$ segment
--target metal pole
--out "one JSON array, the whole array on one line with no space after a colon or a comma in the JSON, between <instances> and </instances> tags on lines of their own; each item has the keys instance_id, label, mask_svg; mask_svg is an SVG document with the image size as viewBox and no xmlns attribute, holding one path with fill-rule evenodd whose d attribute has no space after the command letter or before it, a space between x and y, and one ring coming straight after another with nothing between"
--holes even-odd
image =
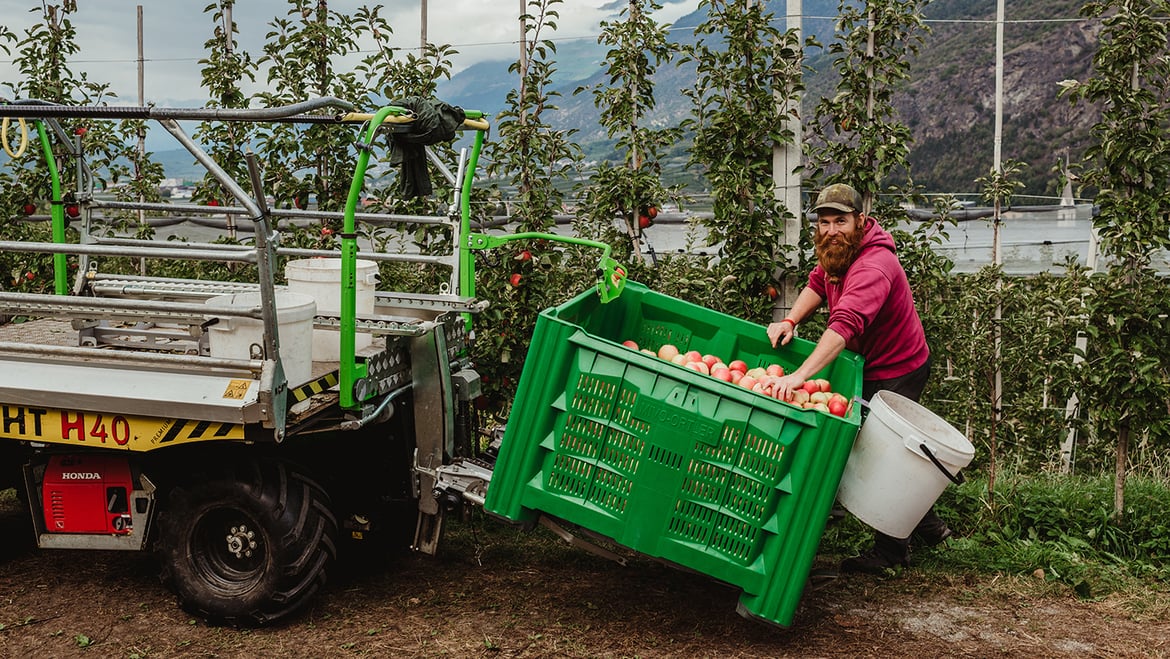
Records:
<instances>
[{"instance_id":1,"label":"metal pole","mask_svg":"<svg viewBox=\"0 0 1170 659\"><path fill-rule=\"evenodd\" d=\"M773 163L774 195L791 214L785 218L781 236L781 245L788 248L788 264L790 268L796 264L797 255L794 248L798 243L803 217L801 190L802 178L798 170L802 163L803 133L801 110L802 93L796 92L793 97L786 99L777 98L786 127L794 136L791 143L780 144L773 146ZM785 277L778 297L773 307L773 320L778 321L787 316L797 295L795 277ZM796 42L802 44L802 0L787 0L786 30L795 30ZM803 60L803 48L797 54L798 60ZM800 61L792 68L800 72Z\"/></svg>"},{"instance_id":2,"label":"metal pole","mask_svg":"<svg viewBox=\"0 0 1170 659\"><path fill-rule=\"evenodd\" d=\"M1003 66L1005 6L1004 0L997 0L996 21L995 86L995 114L993 167L997 175L1002 173L1003 84L1004 64ZM1002 383L1002 302L998 293L993 330L994 336L994 356L993 413L994 422L998 426L1002 419L1003 388ZM997 196L993 225L993 262L996 267L1002 266L1001 231L1001 201ZM1002 274L996 280L997 293L1002 290Z\"/></svg>"},{"instance_id":3,"label":"metal pole","mask_svg":"<svg viewBox=\"0 0 1170 659\"><path fill-rule=\"evenodd\" d=\"M427 27L428 29L428 7L427 0L421 0L420 11L420 21L421 25L420 30L420 54L425 54L425 49L428 42Z\"/></svg>"},{"instance_id":4,"label":"metal pole","mask_svg":"<svg viewBox=\"0 0 1170 659\"><path fill-rule=\"evenodd\" d=\"M137 5L137 41L138 55L137 64L138 102L140 107L145 106L144 76L144 41L143 18L143 5ZM139 164L135 169L138 175L140 164L145 160L145 123L138 129L138 141L137 145ZM138 220L140 228L146 224L145 211L139 208L138 215ZM139 259L139 270L141 275L146 275L146 259ZM141 204L146 199L141 191L138 199Z\"/></svg>"}]
</instances>

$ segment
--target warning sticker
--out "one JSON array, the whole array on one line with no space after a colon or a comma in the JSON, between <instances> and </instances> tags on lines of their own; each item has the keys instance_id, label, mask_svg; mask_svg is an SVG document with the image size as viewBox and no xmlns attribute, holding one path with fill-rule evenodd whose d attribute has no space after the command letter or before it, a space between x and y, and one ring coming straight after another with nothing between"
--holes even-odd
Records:
<instances>
[{"instance_id":1,"label":"warning sticker","mask_svg":"<svg viewBox=\"0 0 1170 659\"><path fill-rule=\"evenodd\" d=\"M252 380L232 379L229 383L223 395L223 399L241 400L245 398L249 387L253 381Z\"/></svg>"}]
</instances>

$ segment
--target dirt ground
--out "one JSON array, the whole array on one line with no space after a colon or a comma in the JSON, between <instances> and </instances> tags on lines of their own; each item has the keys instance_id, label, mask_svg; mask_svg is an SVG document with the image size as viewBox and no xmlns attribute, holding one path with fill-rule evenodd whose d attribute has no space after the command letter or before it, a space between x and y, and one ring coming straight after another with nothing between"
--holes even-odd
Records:
<instances>
[{"instance_id":1,"label":"dirt ground","mask_svg":"<svg viewBox=\"0 0 1170 659\"><path fill-rule=\"evenodd\" d=\"M377 565L344 561L332 572L329 586L301 614L282 624L253 630L210 626L184 613L158 581L156 562L146 554L113 552L39 551L33 547L24 514L10 506L0 516L0 657L329 657L362 656L395 657L883 657L1155 657L1170 656L1170 603L1164 590L1083 602L1069 589L1029 576L946 574L914 567L894 577L843 576L806 590L792 627L778 628L736 615L737 589L639 557L625 568L550 539L540 531L527 534L488 520L455 524L436 558L404 553Z\"/></svg>"}]
</instances>

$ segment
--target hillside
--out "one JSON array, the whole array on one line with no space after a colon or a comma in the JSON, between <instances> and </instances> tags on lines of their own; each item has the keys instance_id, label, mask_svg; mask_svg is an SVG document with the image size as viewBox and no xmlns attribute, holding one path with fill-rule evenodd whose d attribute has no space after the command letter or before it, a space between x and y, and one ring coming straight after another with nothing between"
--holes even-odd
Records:
<instances>
[{"instance_id":1,"label":"hillside","mask_svg":"<svg viewBox=\"0 0 1170 659\"><path fill-rule=\"evenodd\" d=\"M995 0L935 0L925 11L931 30L912 65L911 80L894 101L916 141L911 157L915 181L930 191L972 192L978 189L975 180L990 170L993 155L995 67ZM1050 170L1067 155L1075 162L1083 151L1095 115L1056 98L1057 81L1070 78L1084 79L1088 73L1098 27L1078 20L1079 0L1039 0L1028 3L1010 3L1004 34L1005 93L1002 156L1027 162L1025 195L1056 194L1056 179ZM571 95L572 89L605 81L601 68L605 49L590 40L573 40L559 45L554 60L561 63L556 87L563 95L550 124L579 131L574 137L592 157L604 157L608 152L590 94ZM496 113L516 81L507 72L508 62L484 62L457 75L440 87L440 95L447 101ZM658 112L650 119L656 123L677 123L690 111L689 102L676 91L693 85L694 67L665 65L655 77ZM835 91L829 56L816 50L807 52L807 62L813 70L806 81L805 114L809 116L818 99ZM823 44L831 39L832 22L819 17L836 15L836 1L804 1L805 34L815 34ZM693 40L691 31L704 17L698 11L675 22L672 37L677 40ZM784 0L771 0L772 11L783 16ZM686 147L683 143L674 169L681 169ZM592 76L575 77L592 69Z\"/></svg>"}]
</instances>

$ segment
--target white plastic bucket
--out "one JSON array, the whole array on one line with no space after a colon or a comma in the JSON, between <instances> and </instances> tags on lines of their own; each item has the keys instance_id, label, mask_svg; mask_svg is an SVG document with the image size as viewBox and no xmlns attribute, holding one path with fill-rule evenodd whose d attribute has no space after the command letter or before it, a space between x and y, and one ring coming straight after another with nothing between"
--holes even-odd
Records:
<instances>
[{"instance_id":1,"label":"white plastic bucket","mask_svg":"<svg viewBox=\"0 0 1170 659\"><path fill-rule=\"evenodd\" d=\"M940 417L912 400L890 391L880 391L869 401L870 411L860 430L843 473L837 496L841 505L874 529L896 538L907 538L948 484L959 481L959 471L968 465L974 456L974 448L967 438Z\"/></svg>"},{"instance_id":2,"label":"white plastic bucket","mask_svg":"<svg viewBox=\"0 0 1170 659\"><path fill-rule=\"evenodd\" d=\"M316 312L315 302L310 296L277 290L275 296L280 353L286 380L294 387L310 380L312 370L311 349L313 318ZM252 345L262 347L258 354L262 354L264 326L262 320L235 316L216 316L212 310L208 316L219 318L216 323L208 327L210 354L215 358L252 359ZM261 306L260 292L247 292L214 297L205 301L207 307L225 309L252 309Z\"/></svg>"},{"instance_id":3,"label":"white plastic bucket","mask_svg":"<svg viewBox=\"0 0 1170 659\"><path fill-rule=\"evenodd\" d=\"M318 314L339 316L341 304L341 258L311 258L287 262L285 272L289 291L311 296L316 302ZM372 261L358 259L355 266L355 307L357 316L374 314L377 265ZM340 360L340 332L328 329L315 329L312 338L312 353L314 361L336 362ZM361 349L372 343L372 335L358 332L355 336L355 349Z\"/></svg>"}]
</instances>

